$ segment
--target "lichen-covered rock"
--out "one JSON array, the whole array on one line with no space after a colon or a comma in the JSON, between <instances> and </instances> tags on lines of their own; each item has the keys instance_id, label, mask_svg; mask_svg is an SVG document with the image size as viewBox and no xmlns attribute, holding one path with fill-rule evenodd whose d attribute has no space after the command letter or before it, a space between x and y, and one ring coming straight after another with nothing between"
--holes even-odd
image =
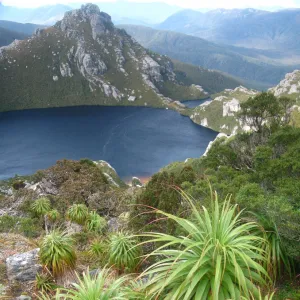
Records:
<instances>
[{"instance_id":1,"label":"lichen-covered rock","mask_svg":"<svg viewBox=\"0 0 300 300\"><path fill-rule=\"evenodd\" d=\"M137 177L133 177L131 183L132 186L135 187L142 187L143 185L143 184L139 178Z\"/></svg>"},{"instance_id":2,"label":"lichen-covered rock","mask_svg":"<svg viewBox=\"0 0 300 300\"><path fill-rule=\"evenodd\" d=\"M235 114L235 113L239 112L241 108L240 107L240 101L234 98L230 101L226 102L223 103L223 117L230 116L234 116Z\"/></svg>"},{"instance_id":3,"label":"lichen-covered rock","mask_svg":"<svg viewBox=\"0 0 300 300\"><path fill-rule=\"evenodd\" d=\"M233 89L227 89L222 92L218 94L214 95L213 100L209 100L194 109L190 116L191 119L196 123L214 130L220 132L227 134L234 134L238 132L250 130L249 126L246 126L239 118L238 114L241 109L240 104L252 97L258 94L258 91L246 88L242 86L238 86L237 88Z\"/></svg>"},{"instance_id":4,"label":"lichen-covered rock","mask_svg":"<svg viewBox=\"0 0 300 300\"><path fill-rule=\"evenodd\" d=\"M158 82L162 81L161 68L159 64L152 58L150 56L146 55L141 62L141 67L144 73L150 77L153 81Z\"/></svg>"},{"instance_id":5,"label":"lichen-covered rock","mask_svg":"<svg viewBox=\"0 0 300 300\"><path fill-rule=\"evenodd\" d=\"M64 77L72 77L73 75L73 74L70 67L68 63L61 63L60 68L61 76Z\"/></svg>"},{"instance_id":6,"label":"lichen-covered rock","mask_svg":"<svg viewBox=\"0 0 300 300\"><path fill-rule=\"evenodd\" d=\"M26 281L31 281L35 279L37 273L41 271L42 267L39 263L39 248L27 252L16 254L7 258L6 260L7 274L9 280L12 281L14 280L23 282Z\"/></svg>"},{"instance_id":7,"label":"lichen-covered rock","mask_svg":"<svg viewBox=\"0 0 300 300\"><path fill-rule=\"evenodd\" d=\"M274 87L269 89L270 92L274 93L275 96L290 95L298 93L300 93L300 70L296 70L291 73L286 74L285 78L276 86Z\"/></svg>"}]
</instances>

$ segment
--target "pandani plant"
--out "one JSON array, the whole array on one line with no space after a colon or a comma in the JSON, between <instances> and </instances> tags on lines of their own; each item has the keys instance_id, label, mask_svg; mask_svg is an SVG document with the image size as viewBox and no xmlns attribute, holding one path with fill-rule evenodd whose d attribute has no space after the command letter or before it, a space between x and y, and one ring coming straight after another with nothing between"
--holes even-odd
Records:
<instances>
[{"instance_id":1,"label":"pandani plant","mask_svg":"<svg viewBox=\"0 0 300 300\"><path fill-rule=\"evenodd\" d=\"M109 251L109 260L110 264L117 268L121 272L129 271L130 272L136 270L140 260L141 248L138 244L135 236L127 232L117 232L111 236L110 240Z\"/></svg>"},{"instance_id":2,"label":"pandani plant","mask_svg":"<svg viewBox=\"0 0 300 300\"><path fill-rule=\"evenodd\" d=\"M57 229L54 229L47 235L43 239L40 249L40 259L42 264L48 268L54 277L57 277L64 274L68 270L72 270L75 268L76 260L76 255L73 246L73 240L66 231L63 232Z\"/></svg>"},{"instance_id":3,"label":"pandani plant","mask_svg":"<svg viewBox=\"0 0 300 300\"><path fill-rule=\"evenodd\" d=\"M252 233L259 227L255 222L244 222L241 217L242 212L237 212L237 205L230 205L230 197L227 197L222 205L219 204L217 193L212 193L212 208L210 213L205 207L197 209L192 199L183 192L181 192L191 211L191 219L183 218L166 213L160 210L154 210L154 212L175 222L181 235L173 235L155 232L144 233L141 237L149 239L139 244L154 243L159 246L145 258L153 256L158 260L139 276L149 278L145 285L148 292L155 299L182 299L186 300L193 299L210 299L217 300L250 298L257 299L261 296L259 286L267 287L269 280L269 275L264 267L266 260L265 253L262 247L266 242L264 238Z\"/></svg>"},{"instance_id":4,"label":"pandani plant","mask_svg":"<svg viewBox=\"0 0 300 300\"><path fill-rule=\"evenodd\" d=\"M88 208L83 204L73 204L72 207L71 205L67 211L67 218L72 222L78 223L78 224L82 225L85 223L88 216Z\"/></svg>"}]
</instances>

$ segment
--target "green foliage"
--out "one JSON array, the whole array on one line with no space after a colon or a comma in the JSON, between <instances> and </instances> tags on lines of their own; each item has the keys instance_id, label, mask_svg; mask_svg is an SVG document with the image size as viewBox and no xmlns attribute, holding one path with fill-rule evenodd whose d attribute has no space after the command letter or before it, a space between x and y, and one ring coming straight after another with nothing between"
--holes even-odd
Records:
<instances>
[{"instance_id":1,"label":"green foliage","mask_svg":"<svg viewBox=\"0 0 300 300\"><path fill-rule=\"evenodd\" d=\"M241 110L240 115L246 124L247 124L257 132L262 132L264 128L268 128L272 131L276 130L280 126L289 124L290 120L290 109L294 103L294 101L286 97L277 98L271 93L264 92L254 97L249 98L246 102L241 103Z\"/></svg>"},{"instance_id":2,"label":"green foliage","mask_svg":"<svg viewBox=\"0 0 300 300\"><path fill-rule=\"evenodd\" d=\"M51 208L51 204L49 199L45 197L43 197L36 200L32 203L31 208L32 212L38 216L42 216L49 212Z\"/></svg>"},{"instance_id":3,"label":"green foliage","mask_svg":"<svg viewBox=\"0 0 300 300\"><path fill-rule=\"evenodd\" d=\"M74 204L68 209L67 213L67 217L70 221L75 222L82 225L85 223L88 217L88 208L83 204Z\"/></svg>"},{"instance_id":4,"label":"green foliage","mask_svg":"<svg viewBox=\"0 0 300 300\"><path fill-rule=\"evenodd\" d=\"M56 288L57 288L56 284L54 282L52 277L48 275L42 274L37 274L36 277L35 283L36 289L41 291L42 293L46 292L50 292Z\"/></svg>"},{"instance_id":5,"label":"green foliage","mask_svg":"<svg viewBox=\"0 0 300 300\"><path fill-rule=\"evenodd\" d=\"M8 233L10 232L22 234L27 237L32 238L39 236L40 232L40 225L36 219L28 218L17 217L6 215L4 215L0 217L0 232L3 233Z\"/></svg>"},{"instance_id":6,"label":"green foliage","mask_svg":"<svg viewBox=\"0 0 300 300\"><path fill-rule=\"evenodd\" d=\"M109 254L109 260L111 264L122 272L129 271L133 271L137 268L139 261L139 257L141 253L141 248L137 245L137 241L133 235L123 232L119 232L112 235L110 239Z\"/></svg>"},{"instance_id":7,"label":"green foliage","mask_svg":"<svg viewBox=\"0 0 300 300\"><path fill-rule=\"evenodd\" d=\"M18 190L25 187L25 184L23 180L17 180L13 182L12 187L16 190Z\"/></svg>"},{"instance_id":8,"label":"green foliage","mask_svg":"<svg viewBox=\"0 0 300 300\"><path fill-rule=\"evenodd\" d=\"M91 160L86 158L84 159L80 159L80 163L82 164L86 164L90 166L95 166L95 163Z\"/></svg>"},{"instance_id":9,"label":"green foliage","mask_svg":"<svg viewBox=\"0 0 300 300\"><path fill-rule=\"evenodd\" d=\"M271 277L275 282L278 277L283 275L285 270L291 277L293 270L292 263L287 255L285 247L282 243L281 238L276 225L275 222L263 216L256 214L254 214L259 224L262 226L263 230L264 237L267 242L262 245L262 247L266 254L267 258L265 263L265 267Z\"/></svg>"},{"instance_id":10,"label":"green foliage","mask_svg":"<svg viewBox=\"0 0 300 300\"><path fill-rule=\"evenodd\" d=\"M219 207L217 196L213 205L211 215L204 206L203 212L198 210L191 200L187 198L193 216L191 220L178 217L158 210L158 213L175 221L185 234L180 236L157 233L150 233L143 235L149 238L148 243L158 243L163 245L154 250L150 255L158 258L158 262L149 267L142 275L150 276L150 280L146 283L149 293L157 297L164 295L164 299L239 299L244 296L248 298L252 295L257 299L259 292L257 285L266 286L267 271L261 265L265 260L264 253L260 246L265 240L251 233L257 228L257 224L253 222L241 222L241 213L236 213L236 205L232 207L227 199L221 207Z\"/></svg>"},{"instance_id":11,"label":"green foliage","mask_svg":"<svg viewBox=\"0 0 300 300\"><path fill-rule=\"evenodd\" d=\"M106 220L99 215L94 211L93 211L89 213L89 214L86 221L86 227L88 231L92 232L99 233L103 232L107 224Z\"/></svg>"},{"instance_id":12,"label":"green foliage","mask_svg":"<svg viewBox=\"0 0 300 300\"><path fill-rule=\"evenodd\" d=\"M56 277L62 274L69 269L74 269L76 261L76 256L75 252L73 248L73 239L65 232L61 232L58 230L54 230L44 237L40 249L40 257L42 264L46 266L52 273L54 277Z\"/></svg>"},{"instance_id":13,"label":"green foliage","mask_svg":"<svg viewBox=\"0 0 300 300\"><path fill-rule=\"evenodd\" d=\"M0 217L0 232L9 232L14 229L14 228L17 223L17 218L8 215L4 215Z\"/></svg>"},{"instance_id":14,"label":"green foliage","mask_svg":"<svg viewBox=\"0 0 300 300\"><path fill-rule=\"evenodd\" d=\"M96 240L92 242L90 246L89 253L92 256L97 258L101 256L105 256L107 254L108 248L108 246L102 241Z\"/></svg>"},{"instance_id":15,"label":"green foliage","mask_svg":"<svg viewBox=\"0 0 300 300\"><path fill-rule=\"evenodd\" d=\"M58 211L59 210L54 209L52 210L50 210L47 214L47 216L52 223L53 221L53 223L60 219L61 215L60 214Z\"/></svg>"},{"instance_id":16,"label":"green foliage","mask_svg":"<svg viewBox=\"0 0 300 300\"><path fill-rule=\"evenodd\" d=\"M169 232L175 230L173 222L166 220L162 222L156 222L157 218L156 215L147 213L152 207L174 214L179 214L184 211L184 207L181 203L181 196L176 189L184 183L188 181L192 183L196 180L196 172L189 166L183 168L176 174L163 171L152 176L151 180L148 183L142 193L138 197L136 201L137 205L132 208L130 225L137 231L143 230L145 231L158 230L163 232L167 231Z\"/></svg>"},{"instance_id":17,"label":"green foliage","mask_svg":"<svg viewBox=\"0 0 300 300\"><path fill-rule=\"evenodd\" d=\"M61 295L65 300L96 300L94 299L101 300L123 300L121 299L128 300L127 296L122 290L123 285L127 279L126 277L115 279L113 274L111 270L104 268L94 277L90 275L89 271L83 274L82 280L78 275L78 283L73 283L73 289L63 289Z\"/></svg>"}]
</instances>

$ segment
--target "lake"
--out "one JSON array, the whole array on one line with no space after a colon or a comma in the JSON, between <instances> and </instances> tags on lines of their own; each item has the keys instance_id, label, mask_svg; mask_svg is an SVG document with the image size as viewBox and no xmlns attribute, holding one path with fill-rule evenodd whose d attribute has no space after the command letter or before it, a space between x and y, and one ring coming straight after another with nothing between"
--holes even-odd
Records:
<instances>
[{"instance_id":1,"label":"lake","mask_svg":"<svg viewBox=\"0 0 300 300\"><path fill-rule=\"evenodd\" d=\"M32 174L38 170L50 167L58 160L65 158L77 160L83 158L88 158L94 160L104 160L110 163L116 170L122 179L127 180L133 176L144 177L149 177L165 165L175 161L181 161L187 158L196 158L203 154L209 142L215 138L218 133L195 124L187 117L182 116L178 113L171 110L137 107L116 107L84 106L80 107L54 108L6 112L0 113L0 179L5 179L16 175L25 175Z\"/></svg>"},{"instance_id":2,"label":"lake","mask_svg":"<svg viewBox=\"0 0 300 300\"><path fill-rule=\"evenodd\" d=\"M189 100L179 101L182 103L187 107L190 108L194 108L208 101L212 101L211 97L206 99L198 100Z\"/></svg>"}]
</instances>

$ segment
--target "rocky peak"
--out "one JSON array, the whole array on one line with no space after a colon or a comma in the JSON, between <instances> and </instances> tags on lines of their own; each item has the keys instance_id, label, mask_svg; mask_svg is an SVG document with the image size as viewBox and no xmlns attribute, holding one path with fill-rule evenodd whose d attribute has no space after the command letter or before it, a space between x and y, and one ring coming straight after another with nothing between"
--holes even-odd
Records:
<instances>
[{"instance_id":1,"label":"rocky peak","mask_svg":"<svg viewBox=\"0 0 300 300\"><path fill-rule=\"evenodd\" d=\"M286 74L285 78L276 86L272 88L269 89L270 92L274 93L275 96L298 94L300 91L300 70L296 70L291 73Z\"/></svg>"},{"instance_id":2,"label":"rocky peak","mask_svg":"<svg viewBox=\"0 0 300 300\"><path fill-rule=\"evenodd\" d=\"M89 23L92 31L92 35L95 41L99 36L104 34L108 31L114 31L114 26L109 15L103 12L101 12L98 6L94 4L87 4L83 5L78 9L66 12L63 19L56 24L61 30L67 33L69 37L77 37L76 35L74 36L74 31L78 33L78 30L81 30L80 25L82 23Z\"/></svg>"}]
</instances>

